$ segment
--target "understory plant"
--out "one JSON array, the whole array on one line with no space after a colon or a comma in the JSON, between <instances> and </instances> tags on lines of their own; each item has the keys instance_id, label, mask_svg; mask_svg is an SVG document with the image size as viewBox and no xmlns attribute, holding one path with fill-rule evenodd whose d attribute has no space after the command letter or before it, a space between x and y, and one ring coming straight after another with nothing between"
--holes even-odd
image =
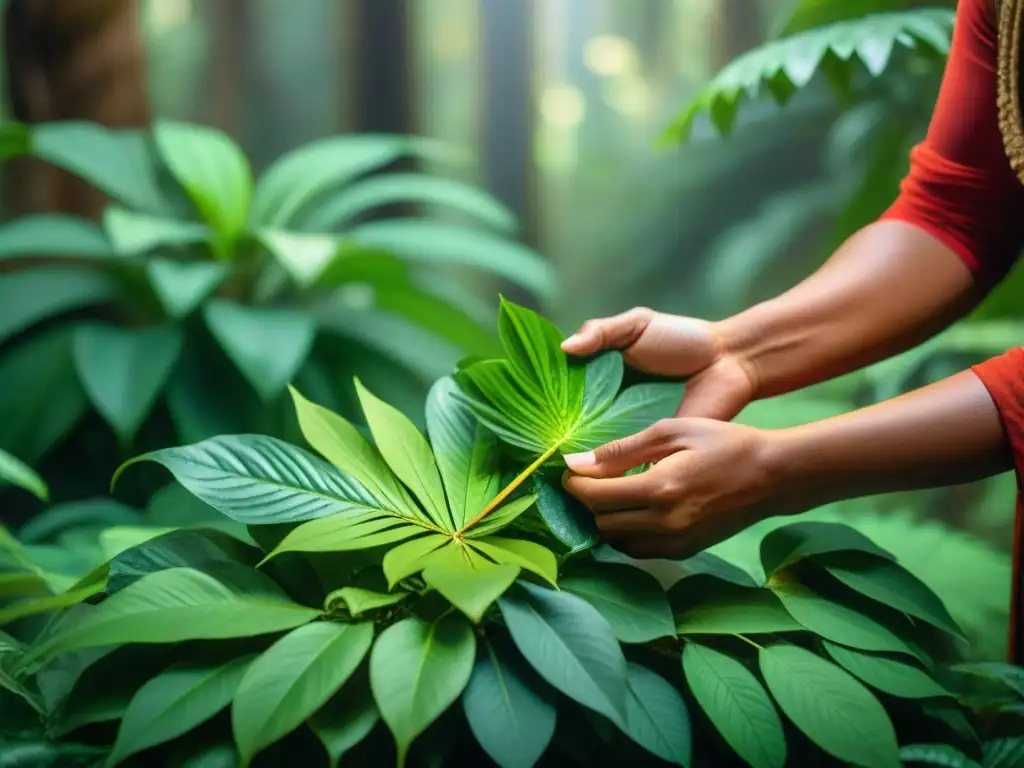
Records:
<instances>
[{"instance_id":1,"label":"understory plant","mask_svg":"<svg viewBox=\"0 0 1024 768\"><path fill-rule=\"evenodd\" d=\"M489 194L448 178L425 173L387 172L400 160L452 165L459 157L451 148L415 136L345 135L322 139L285 154L256 177L241 149L222 132L190 123L158 122L150 130L113 130L91 123L59 122L30 127L7 125L5 155L29 155L78 175L110 198L101 222L58 213L27 215L0 226L0 423L0 445L34 468L57 447L66 446L75 460L57 462L55 499L68 500L99 491L88 483L112 471L127 457L160 445L194 442L223 433L258 432L299 440L285 390L292 381L340 413L357 413L351 380L358 375L406 410L416 411L430 383L466 355L493 354L498 347L488 325L491 314L447 269L466 266L506 280L541 299L552 297L552 269L540 256L514 241L516 218ZM143 487L129 497L146 500L151 489Z\"/></svg>"},{"instance_id":2,"label":"understory plant","mask_svg":"<svg viewBox=\"0 0 1024 768\"><path fill-rule=\"evenodd\" d=\"M579 765L785 766L1018 765L1024 745L1017 735L1024 690L1021 671L1002 664L954 665L962 632L936 596L887 552L842 523L789 522L762 538L756 575L708 553L683 561L633 561L601 542L591 517L560 488L561 453L585 449L671 414L680 389L667 383L624 387L618 353L580 362L562 354L554 326L531 312L505 301L498 322L504 357L467 363L432 386L425 409L426 432L358 382L356 388L370 436L293 388L290 395L309 451L266 435L227 435L140 455L117 473L154 461L231 525L177 525L130 545L69 587L64 606L27 597L8 604L23 607L0 636L0 684L6 754L56 765L326 765L351 764L548 766ZM18 541L0 540L7 556L18 557Z\"/></svg>"}]
</instances>

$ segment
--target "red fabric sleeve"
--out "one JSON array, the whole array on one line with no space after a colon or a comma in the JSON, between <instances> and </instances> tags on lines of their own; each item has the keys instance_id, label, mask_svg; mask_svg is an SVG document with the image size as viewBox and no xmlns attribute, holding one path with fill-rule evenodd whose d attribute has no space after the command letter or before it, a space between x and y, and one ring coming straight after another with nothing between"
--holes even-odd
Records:
<instances>
[{"instance_id":1,"label":"red fabric sleeve","mask_svg":"<svg viewBox=\"0 0 1024 768\"><path fill-rule=\"evenodd\" d=\"M1016 347L1006 353L971 368L987 388L999 412L1012 451L1019 476L1024 478L1024 347Z\"/></svg>"},{"instance_id":2,"label":"red fabric sleeve","mask_svg":"<svg viewBox=\"0 0 1024 768\"><path fill-rule=\"evenodd\" d=\"M979 278L990 284L1004 277L1024 245L1024 187L1011 169L1002 144L996 104L996 20L993 0L959 0L951 51L926 139L911 152L911 171L902 183L900 196L882 218L903 220L924 229L954 251Z\"/></svg>"}]
</instances>

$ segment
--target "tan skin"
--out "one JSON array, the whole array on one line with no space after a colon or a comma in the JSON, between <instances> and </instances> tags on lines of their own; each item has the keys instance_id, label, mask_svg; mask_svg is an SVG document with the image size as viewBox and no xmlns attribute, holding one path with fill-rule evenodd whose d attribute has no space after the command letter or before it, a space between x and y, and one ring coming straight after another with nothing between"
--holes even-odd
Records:
<instances>
[{"instance_id":1,"label":"tan skin","mask_svg":"<svg viewBox=\"0 0 1024 768\"><path fill-rule=\"evenodd\" d=\"M1012 459L997 409L982 382L970 370L901 397L831 419L784 430L761 430L729 423L748 403L830 379L904 351L934 335L975 307L984 294L960 259L932 236L906 223L888 221L869 226L850 239L811 277L781 296L717 323L635 309L618 316L589 321L562 344L567 353L586 357L604 349L621 349L629 365L651 373L687 379L687 389L676 415L640 433L566 459L570 469L564 485L594 512L601 532L616 547L635 557L684 558L712 545L769 516L797 514L829 502L893 491L945 486L979 479L1012 469ZM658 463L643 474L622 477L625 471L646 462Z\"/></svg>"}]
</instances>

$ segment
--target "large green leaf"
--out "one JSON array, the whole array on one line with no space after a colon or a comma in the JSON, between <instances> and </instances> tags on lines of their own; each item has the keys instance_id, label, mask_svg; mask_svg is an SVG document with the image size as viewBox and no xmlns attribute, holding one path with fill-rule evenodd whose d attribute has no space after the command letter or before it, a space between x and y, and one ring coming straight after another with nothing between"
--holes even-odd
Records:
<instances>
[{"instance_id":1,"label":"large green leaf","mask_svg":"<svg viewBox=\"0 0 1024 768\"><path fill-rule=\"evenodd\" d=\"M339 238L328 235L300 233L269 229L262 229L258 234L259 239L296 283L303 288L308 288L317 282L328 265L339 252L340 245Z\"/></svg>"},{"instance_id":2,"label":"large green leaf","mask_svg":"<svg viewBox=\"0 0 1024 768\"><path fill-rule=\"evenodd\" d=\"M661 419L671 417L677 409L683 393L682 384L660 383L638 384L624 391L610 406L590 416L585 415L578 427L573 432L572 437L566 444L566 451L580 452L590 450L604 444L635 434L650 426Z\"/></svg>"},{"instance_id":3,"label":"large green leaf","mask_svg":"<svg viewBox=\"0 0 1024 768\"><path fill-rule=\"evenodd\" d=\"M972 759L952 746L941 744L916 744L903 747L900 751L901 760L905 763L915 765L939 766L943 768L982 768L981 764Z\"/></svg>"},{"instance_id":4,"label":"large green leaf","mask_svg":"<svg viewBox=\"0 0 1024 768\"><path fill-rule=\"evenodd\" d=\"M196 125L161 120L154 128L154 136L157 148L164 162L192 200L201 215L217 233L221 255L228 256L228 250L246 226L253 189L252 171L242 151L227 135L214 129Z\"/></svg>"},{"instance_id":5,"label":"large green leaf","mask_svg":"<svg viewBox=\"0 0 1024 768\"><path fill-rule=\"evenodd\" d=\"M789 644L765 647L760 652L760 667L768 688L785 714L816 744L826 752L843 761L868 768L900 767L899 750L894 729L885 710L875 697L848 673L804 649Z\"/></svg>"},{"instance_id":6,"label":"large green leaf","mask_svg":"<svg viewBox=\"0 0 1024 768\"><path fill-rule=\"evenodd\" d=\"M537 498L537 511L552 534L574 554L594 547L601 537L593 514L577 499L537 474L532 477L532 489Z\"/></svg>"},{"instance_id":7,"label":"large green leaf","mask_svg":"<svg viewBox=\"0 0 1024 768\"><path fill-rule=\"evenodd\" d=\"M151 680L140 688L129 704L121 722L116 742L109 758L109 765L115 765L132 755L185 734L207 721L228 706L242 677L252 660L252 656L245 655L220 663L180 662Z\"/></svg>"},{"instance_id":8,"label":"large green leaf","mask_svg":"<svg viewBox=\"0 0 1024 768\"><path fill-rule=\"evenodd\" d=\"M676 629L680 635L701 634L764 634L805 630L804 626L795 619L772 592L759 588L743 587L722 581L708 582L703 580L699 583L700 593L695 595L689 584L690 579L685 579L674 586L668 597L676 614Z\"/></svg>"},{"instance_id":9,"label":"large green leaf","mask_svg":"<svg viewBox=\"0 0 1024 768\"><path fill-rule=\"evenodd\" d=\"M307 522L295 528L268 554L268 559L286 552L342 552L395 544L427 532L415 521L406 522L395 516L357 515L332 515ZM447 541L447 537L432 535L431 538L438 547ZM402 553L401 549L396 547L388 551L388 556L394 557L393 553ZM415 570L404 575L411 575Z\"/></svg>"},{"instance_id":10,"label":"large green leaf","mask_svg":"<svg viewBox=\"0 0 1024 768\"><path fill-rule=\"evenodd\" d=\"M454 542L446 535L432 534L406 542L389 550L383 559L382 568L390 590L400 581L422 571L429 563L431 555L442 548L451 545L461 549L462 545Z\"/></svg>"},{"instance_id":11,"label":"large green leaf","mask_svg":"<svg viewBox=\"0 0 1024 768\"><path fill-rule=\"evenodd\" d=\"M34 660L44 660L62 652L82 648L129 643L169 643L187 640L243 637L278 632L308 623L319 615L319 611L290 602L270 580L251 571L251 582L245 589L223 583L210 575L190 568L173 568L148 575L80 615L68 614L50 638L35 647L27 658Z\"/></svg>"},{"instance_id":12,"label":"large green leaf","mask_svg":"<svg viewBox=\"0 0 1024 768\"><path fill-rule=\"evenodd\" d=\"M307 722L322 743L330 758L330 768L337 768L342 757L350 750L368 736L380 719L380 714L373 699L366 675L357 672L352 680Z\"/></svg>"},{"instance_id":13,"label":"large green leaf","mask_svg":"<svg viewBox=\"0 0 1024 768\"><path fill-rule=\"evenodd\" d=\"M480 623L487 609L515 582L521 571L520 566L492 563L467 546L453 541L431 555L423 571L424 581L436 590L475 623Z\"/></svg>"},{"instance_id":14,"label":"large green leaf","mask_svg":"<svg viewBox=\"0 0 1024 768\"><path fill-rule=\"evenodd\" d=\"M247 307L223 300L212 300L204 306L204 316L209 330L230 358L264 401L271 401L283 392L306 360L312 347L316 332L315 324L311 316L299 310L282 307Z\"/></svg>"},{"instance_id":15,"label":"large green leaf","mask_svg":"<svg viewBox=\"0 0 1024 768\"><path fill-rule=\"evenodd\" d=\"M49 491L47 485L39 475L26 464L6 451L0 449L0 487L5 483L9 483L19 487L37 496L40 500L47 501L49 497Z\"/></svg>"},{"instance_id":16,"label":"large green leaf","mask_svg":"<svg viewBox=\"0 0 1024 768\"><path fill-rule=\"evenodd\" d=\"M818 71L824 69L835 87L843 91L848 90L855 71L862 66L874 78L888 69L893 52L898 46L929 54L939 59L949 51L954 12L944 8L921 8L903 12L881 13L839 22L770 42L742 55L723 69L698 94L664 134L662 142L685 141L689 136L696 117L706 111L719 132L729 134L739 106L744 99L757 97L765 91L780 103L785 103L793 93L807 85Z\"/></svg>"},{"instance_id":17,"label":"large green leaf","mask_svg":"<svg viewBox=\"0 0 1024 768\"><path fill-rule=\"evenodd\" d=\"M112 249L102 230L91 221L63 214L38 214L17 218L0 226L0 260L12 258L40 256L76 256L98 258L112 256Z\"/></svg>"},{"instance_id":18,"label":"large green leaf","mask_svg":"<svg viewBox=\"0 0 1024 768\"><path fill-rule=\"evenodd\" d=\"M499 602L503 617L514 642L522 654L544 680L577 702L607 717L615 723L624 726L627 718L626 699L628 694L626 664L622 651L608 623L595 608L581 598L521 582L515 588L504 595Z\"/></svg>"},{"instance_id":19,"label":"large green leaf","mask_svg":"<svg viewBox=\"0 0 1024 768\"><path fill-rule=\"evenodd\" d=\"M473 538L466 540L469 545L497 563L518 566L539 576L555 586L557 579L557 561L553 553L542 545L526 540L492 536L488 536L481 538Z\"/></svg>"},{"instance_id":20,"label":"large green leaf","mask_svg":"<svg viewBox=\"0 0 1024 768\"><path fill-rule=\"evenodd\" d=\"M664 592L654 577L628 565L610 564L590 564L572 570L560 580L561 588L584 599L599 611L609 623L617 639L624 643L642 643L676 634L672 613Z\"/></svg>"},{"instance_id":21,"label":"large green leaf","mask_svg":"<svg viewBox=\"0 0 1024 768\"><path fill-rule=\"evenodd\" d=\"M108 276L98 271L71 267L48 266L6 274L0 282L0 307L4 308L0 316L0 343L7 340L38 323L51 317L111 301L118 295L116 285Z\"/></svg>"},{"instance_id":22,"label":"large green leaf","mask_svg":"<svg viewBox=\"0 0 1024 768\"><path fill-rule=\"evenodd\" d=\"M153 259L148 262L146 269L151 286L169 316L178 320L188 315L215 290L230 275L230 266L224 263L207 261L176 261L168 259Z\"/></svg>"},{"instance_id":23,"label":"large green leaf","mask_svg":"<svg viewBox=\"0 0 1024 768\"><path fill-rule=\"evenodd\" d=\"M232 703L232 720L234 736L245 766L256 754L295 729L324 705L356 670L372 644L374 633L373 623L346 624L334 622L319 622L297 628L277 641L250 666L238 687Z\"/></svg>"},{"instance_id":24,"label":"large green leaf","mask_svg":"<svg viewBox=\"0 0 1024 768\"><path fill-rule=\"evenodd\" d=\"M783 526L772 531L763 538L760 545L760 556L764 573L769 577L775 572L809 557L842 552L862 552L885 559L893 559L892 555L874 544L863 534L845 524L824 522L802 522Z\"/></svg>"},{"instance_id":25,"label":"large green leaf","mask_svg":"<svg viewBox=\"0 0 1024 768\"><path fill-rule=\"evenodd\" d=\"M216 437L193 445L154 451L132 459L119 469L114 482L125 468L140 461L153 461L167 468L182 485L204 502L236 521L248 524L265 524L303 521L343 513L352 516L362 513L382 511L382 506L360 483L314 456L281 440L259 435L237 435Z\"/></svg>"},{"instance_id":26,"label":"large green leaf","mask_svg":"<svg viewBox=\"0 0 1024 768\"><path fill-rule=\"evenodd\" d=\"M485 751L501 768L532 768L544 753L554 735L556 716L554 692L544 684L505 640L485 641L480 648L472 676L462 696L463 709L471 731Z\"/></svg>"},{"instance_id":27,"label":"large green leaf","mask_svg":"<svg viewBox=\"0 0 1024 768\"><path fill-rule=\"evenodd\" d=\"M144 422L166 383L179 357L183 342L182 330L176 325L141 329L129 329L106 325L85 325L77 330L73 343L73 355L82 385L96 409L124 443L132 440Z\"/></svg>"},{"instance_id":28,"label":"large green leaf","mask_svg":"<svg viewBox=\"0 0 1024 768\"><path fill-rule=\"evenodd\" d=\"M398 765L403 767L411 743L457 700L469 681L475 660L476 641L471 624L458 614L450 614L430 624L416 618L405 619L385 630L373 647L370 658L370 677L374 698L384 720L394 736L398 752Z\"/></svg>"},{"instance_id":29,"label":"large green leaf","mask_svg":"<svg viewBox=\"0 0 1024 768\"><path fill-rule=\"evenodd\" d=\"M329 613L334 613L338 608L339 603L343 603L349 615L353 617L358 617L368 612L389 607L409 597L410 593L401 591L395 592L380 592L359 587L347 586L333 591L327 595L324 601L325 610Z\"/></svg>"},{"instance_id":30,"label":"large green leaf","mask_svg":"<svg viewBox=\"0 0 1024 768\"><path fill-rule=\"evenodd\" d=\"M925 672L911 664L846 648L826 640L823 644L825 649L834 661L856 677L876 689L893 696L910 699L917 699L951 695Z\"/></svg>"},{"instance_id":31,"label":"large green leaf","mask_svg":"<svg viewBox=\"0 0 1024 768\"><path fill-rule=\"evenodd\" d=\"M127 210L118 206L110 206L105 210L103 221L110 248L119 256L133 256L170 246L194 245L209 242L213 237L213 233L204 225L196 222L175 220Z\"/></svg>"},{"instance_id":32,"label":"large green leaf","mask_svg":"<svg viewBox=\"0 0 1024 768\"><path fill-rule=\"evenodd\" d=\"M787 746L781 720L766 691L754 674L741 662L714 649L694 642L688 642L683 650L682 663L687 682L695 699L723 738L740 757L753 768L782 768L786 764Z\"/></svg>"},{"instance_id":33,"label":"large green leaf","mask_svg":"<svg viewBox=\"0 0 1024 768\"><path fill-rule=\"evenodd\" d=\"M683 699L678 690L658 674L640 665L630 662L627 668L628 694L626 700L626 733L638 744L668 763L683 766L689 766L692 752L692 738L689 716Z\"/></svg>"}]
</instances>

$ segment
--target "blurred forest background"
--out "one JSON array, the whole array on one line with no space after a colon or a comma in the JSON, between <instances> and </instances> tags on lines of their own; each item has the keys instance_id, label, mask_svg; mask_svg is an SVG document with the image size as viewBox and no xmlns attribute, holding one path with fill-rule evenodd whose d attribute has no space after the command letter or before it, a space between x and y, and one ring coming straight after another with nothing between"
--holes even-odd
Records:
<instances>
[{"instance_id":1,"label":"blurred forest background","mask_svg":"<svg viewBox=\"0 0 1024 768\"><path fill-rule=\"evenodd\" d=\"M71 11L72 3L7 0L5 56L8 94L4 117L28 123L90 119L111 127L143 126L158 118L217 127L238 142L257 173L295 147L341 134L415 134L455 145L465 160L454 165L423 158L417 167L486 190L519 218L518 240L549 261L557 292L530 291L498 268L470 271L443 263L429 267L463 285L463 306L476 302L485 325L501 291L540 308L568 330L584 319L643 305L677 313L718 319L786 289L815 269L841 240L882 212L895 195L911 147L925 132L942 72L941 44L922 49L902 43L870 14L949 11L956 3L903 0L181 0L96 1L93 14ZM1015 481L1010 475L976 486L859 501L812 513L852 520L936 589L971 632L979 656L1000 657L1005 651ZM153 442L115 440L105 423L85 408L32 451L26 448L24 402L0 378L0 445L39 470L51 486L60 525L21 538L50 569L58 552L95 546L98 522L84 535L67 521L90 519L82 504L104 498L102 520L125 526L127 511L152 514L147 490L115 503L102 490L120 460L185 436L174 395L153 402L177 424L177 432L143 431ZM971 318L923 348L845 379L750 407L739 420L768 427L800 423L845 411L952 373L1024 340L1016 274ZM701 113L686 141L655 150L664 129L725 65L747 52L764 96L745 100L726 136ZM104 203L17 160L0 166L8 222L26 213L55 212L97 218ZM415 368L420 385L459 358L454 352L409 361L421 338L380 324L357 339L392 364ZM4 522L23 531L47 506L9 488L0 491ZM851 47L861 56L849 88L837 90L827 56ZM800 86L784 106L769 96L780 72ZM738 563L752 556L742 535L719 549ZM412 414L423 406L416 386L400 405ZM812 36L787 48L770 42L801 33ZM19 268L0 272L0 294ZM59 481L83 470L94 480Z\"/></svg>"}]
</instances>

